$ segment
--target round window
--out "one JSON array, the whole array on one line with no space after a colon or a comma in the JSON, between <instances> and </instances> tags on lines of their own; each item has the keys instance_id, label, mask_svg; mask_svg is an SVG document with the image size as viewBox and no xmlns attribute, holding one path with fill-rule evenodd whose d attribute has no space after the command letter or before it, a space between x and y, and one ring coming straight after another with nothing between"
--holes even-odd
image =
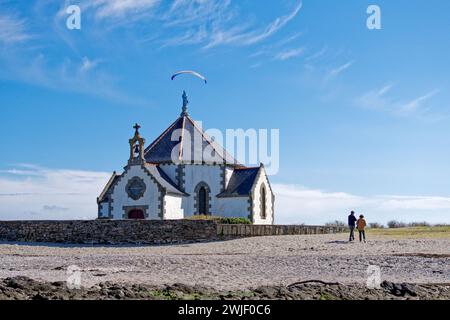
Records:
<instances>
[{"instance_id":1,"label":"round window","mask_svg":"<svg viewBox=\"0 0 450 320\"><path fill-rule=\"evenodd\" d=\"M129 197L133 199L133 200L137 200L141 198L144 194L146 189L146 186L144 182L141 178L137 177L133 177L133 178L129 180L127 185L126 187L126 191Z\"/></svg>"}]
</instances>

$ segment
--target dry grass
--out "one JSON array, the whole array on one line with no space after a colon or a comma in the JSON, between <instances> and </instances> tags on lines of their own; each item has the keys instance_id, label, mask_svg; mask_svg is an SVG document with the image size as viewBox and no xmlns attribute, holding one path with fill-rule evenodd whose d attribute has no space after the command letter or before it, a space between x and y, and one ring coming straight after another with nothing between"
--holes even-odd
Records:
<instances>
[{"instance_id":1,"label":"dry grass","mask_svg":"<svg viewBox=\"0 0 450 320\"><path fill-rule=\"evenodd\" d=\"M450 238L450 226L434 226L430 227L409 227L405 228L383 229L369 229L368 231L371 235L390 236L396 237L415 238Z\"/></svg>"}]
</instances>

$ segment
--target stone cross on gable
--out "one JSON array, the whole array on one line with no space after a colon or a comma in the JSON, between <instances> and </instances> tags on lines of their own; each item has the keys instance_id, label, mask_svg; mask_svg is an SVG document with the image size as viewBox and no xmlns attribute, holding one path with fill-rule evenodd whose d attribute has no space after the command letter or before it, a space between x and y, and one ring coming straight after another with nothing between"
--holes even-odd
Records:
<instances>
[{"instance_id":1,"label":"stone cross on gable","mask_svg":"<svg viewBox=\"0 0 450 320\"><path fill-rule=\"evenodd\" d=\"M139 130L141 127L137 122L133 128L135 129L135 135L139 135Z\"/></svg>"}]
</instances>

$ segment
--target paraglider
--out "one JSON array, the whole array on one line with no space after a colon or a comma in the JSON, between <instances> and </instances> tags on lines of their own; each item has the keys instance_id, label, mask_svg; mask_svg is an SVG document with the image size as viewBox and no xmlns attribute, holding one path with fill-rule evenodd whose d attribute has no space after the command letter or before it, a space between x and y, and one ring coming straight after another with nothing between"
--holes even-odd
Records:
<instances>
[{"instance_id":1,"label":"paraglider","mask_svg":"<svg viewBox=\"0 0 450 320\"><path fill-rule=\"evenodd\" d=\"M184 74L189 74L194 76L197 77L205 82L206 85L207 83L207 79L202 75L194 71L189 70L185 70L183 71L179 71L172 75L171 80L173 80L178 76Z\"/></svg>"}]
</instances>

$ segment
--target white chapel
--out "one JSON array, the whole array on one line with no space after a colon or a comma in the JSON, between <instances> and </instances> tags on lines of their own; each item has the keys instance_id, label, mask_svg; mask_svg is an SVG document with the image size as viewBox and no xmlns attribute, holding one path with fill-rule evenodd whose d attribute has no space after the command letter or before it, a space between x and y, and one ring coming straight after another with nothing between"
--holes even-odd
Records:
<instances>
[{"instance_id":1,"label":"white chapel","mask_svg":"<svg viewBox=\"0 0 450 320\"><path fill-rule=\"evenodd\" d=\"M134 219L167 220L182 219L197 215L209 215L223 217L239 217L248 218L254 224L274 224L274 202L275 198L263 165L256 167L248 167L241 165L218 144L214 142L190 116L187 111L188 103L187 96L183 92L183 106L181 115L157 138L145 148L145 139L141 137L138 124L134 125L135 132L134 137L129 140L130 148L129 160L121 174L114 172L98 198L98 218L103 219Z\"/></svg>"}]
</instances>

